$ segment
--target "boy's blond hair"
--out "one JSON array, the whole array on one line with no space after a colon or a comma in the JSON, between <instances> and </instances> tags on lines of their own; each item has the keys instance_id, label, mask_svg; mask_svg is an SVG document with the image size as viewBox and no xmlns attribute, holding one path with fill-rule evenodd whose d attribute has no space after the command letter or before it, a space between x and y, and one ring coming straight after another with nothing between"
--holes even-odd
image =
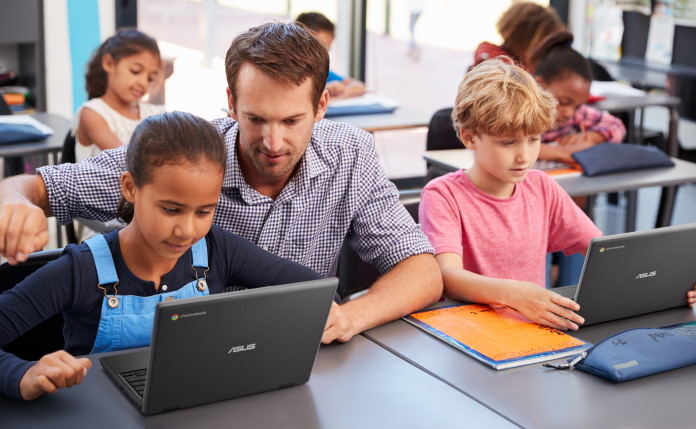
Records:
<instances>
[{"instance_id":1,"label":"boy's blond hair","mask_svg":"<svg viewBox=\"0 0 696 429\"><path fill-rule=\"evenodd\" d=\"M502 58L485 61L468 72L460 83L452 114L452 122L459 138L461 138L460 130L465 129L494 136L514 137L520 134L529 135L540 134L554 127L556 115L556 99L548 92L542 89L531 75L521 68Z\"/></svg>"}]
</instances>

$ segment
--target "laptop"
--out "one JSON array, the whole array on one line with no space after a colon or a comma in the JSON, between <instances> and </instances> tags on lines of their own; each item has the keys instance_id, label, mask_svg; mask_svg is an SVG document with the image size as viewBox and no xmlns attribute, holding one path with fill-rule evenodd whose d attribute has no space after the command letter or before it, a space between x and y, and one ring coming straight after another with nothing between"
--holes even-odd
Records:
<instances>
[{"instance_id":1,"label":"laptop","mask_svg":"<svg viewBox=\"0 0 696 429\"><path fill-rule=\"evenodd\" d=\"M140 349L99 358L101 365L115 382L140 409L142 413L150 414L303 384L309 379L338 282L337 278L324 279L158 303L155 312L151 345L148 349Z\"/></svg>"},{"instance_id":2,"label":"laptop","mask_svg":"<svg viewBox=\"0 0 696 429\"><path fill-rule=\"evenodd\" d=\"M578 285L555 288L551 290L577 302L581 308L578 314L585 318L583 326L687 305L686 294L696 283L696 224L667 227L595 238L590 243Z\"/></svg>"}]
</instances>

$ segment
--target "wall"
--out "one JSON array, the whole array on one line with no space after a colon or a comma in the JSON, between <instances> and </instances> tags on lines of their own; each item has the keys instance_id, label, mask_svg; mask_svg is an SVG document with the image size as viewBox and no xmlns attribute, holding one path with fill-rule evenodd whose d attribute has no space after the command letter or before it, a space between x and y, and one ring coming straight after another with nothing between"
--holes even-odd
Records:
<instances>
[{"instance_id":1,"label":"wall","mask_svg":"<svg viewBox=\"0 0 696 429\"><path fill-rule=\"evenodd\" d=\"M44 26L47 111L69 118L73 117L74 113L86 99L84 88L84 73L86 62L98 45L115 31L115 9L113 0L44 0Z\"/></svg>"}]
</instances>

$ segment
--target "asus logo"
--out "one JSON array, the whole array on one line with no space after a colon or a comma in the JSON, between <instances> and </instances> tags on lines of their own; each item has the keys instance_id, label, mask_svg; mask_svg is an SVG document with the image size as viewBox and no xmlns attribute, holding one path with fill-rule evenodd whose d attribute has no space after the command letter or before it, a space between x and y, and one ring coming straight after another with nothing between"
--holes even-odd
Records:
<instances>
[{"instance_id":1,"label":"asus logo","mask_svg":"<svg viewBox=\"0 0 696 429\"><path fill-rule=\"evenodd\" d=\"M637 275L635 279L639 279L651 277L655 276L657 273L657 271L652 271L648 273L641 273Z\"/></svg>"},{"instance_id":2,"label":"asus logo","mask_svg":"<svg viewBox=\"0 0 696 429\"><path fill-rule=\"evenodd\" d=\"M245 346L235 346L231 348L228 352L228 354L241 352L245 351L249 351L255 349L256 344L252 343Z\"/></svg>"}]
</instances>

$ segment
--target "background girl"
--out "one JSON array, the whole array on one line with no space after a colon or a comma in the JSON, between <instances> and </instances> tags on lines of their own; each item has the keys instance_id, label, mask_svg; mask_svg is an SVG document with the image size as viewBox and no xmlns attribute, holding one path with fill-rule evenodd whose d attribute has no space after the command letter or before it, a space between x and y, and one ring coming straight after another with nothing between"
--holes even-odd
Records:
<instances>
[{"instance_id":1,"label":"background girl","mask_svg":"<svg viewBox=\"0 0 696 429\"><path fill-rule=\"evenodd\" d=\"M160 301L219 293L229 286L256 287L321 278L312 270L264 251L246 239L211 225L221 189L226 160L226 150L221 136L209 122L187 113L173 112L151 117L143 121L134 132L127 152L126 169L121 178L122 196L119 213L129 224L123 229L96 236L81 245L69 245L60 258L37 271L12 289L0 295L0 345L4 345L54 314L62 313L65 320L64 328L65 350L46 355L37 362L27 362L0 350L0 393L29 400L81 382L90 365L88 359L76 359L77 355L145 346L149 345L155 304Z\"/></svg>"},{"instance_id":2,"label":"background girl","mask_svg":"<svg viewBox=\"0 0 696 429\"><path fill-rule=\"evenodd\" d=\"M164 106L158 106L140 101L147 94L153 81L157 78L161 67L160 53L156 40L136 29L122 29L103 43L90 61L86 75L86 88L89 99L77 112L73 126L73 133L76 138L76 158L77 162L97 154L103 150L117 147L128 142L135 128L143 118L164 112Z\"/></svg>"},{"instance_id":3,"label":"background girl","mask_svg":"<svg viewBox=\"0 0 696 429\"><path fill-rule=\"evenodd\" d=\"M605 142L619 143L625 138L626 130L621 120L606 112L597 110L585 104L589 95L592 80L591 66L585 58L571 47L573 37L571 33L564 31L550 35L535 52L533 57L536 64L535 75L539 83L546 89L551 92L558 101L555 128L542 135L542 142L557 142L559 145L542 145L539 159L573 162L572 153Z\"/></svg>"}]
</instances>

